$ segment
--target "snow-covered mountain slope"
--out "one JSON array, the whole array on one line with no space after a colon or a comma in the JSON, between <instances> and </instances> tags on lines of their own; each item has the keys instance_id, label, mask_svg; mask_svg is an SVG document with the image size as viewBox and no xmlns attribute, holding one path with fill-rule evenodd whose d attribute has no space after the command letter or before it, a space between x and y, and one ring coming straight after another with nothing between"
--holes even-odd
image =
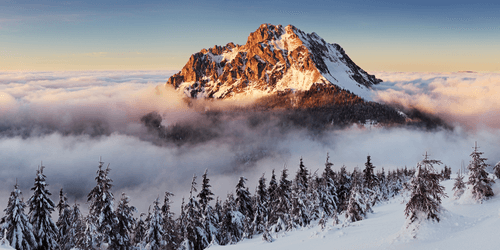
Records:
<instances>
[{"instance_id":1,"label":"snow-covered mountain slope","mask_svg":"<svg viewBox=\"0 0 500 250\"><path fill-rule=\"evenodd\" d=\"M453 194L452 190L454 179L440 183L445 187L448 198L445 198L442 204L445 210L441 215L440 223L432 222L426 222L422 224L414 239L406 228L404 212L406 200L400 197L374 207L374 213L368 215L366 219L353 223L346 227L336 226L330 226L323 230L315 222L311 228L278 234L274 242L270 243L263 241L261 235L257 235L252 239L248 239L231 246L213 246L209 249L239 250L254 249L266 250L333 249L498 249L498 231L500 227L500 180L497 179L493 187L495 194L493 198L480 204L472 204L463 201L470 199L452 200Z\"/></svg>"},{"instance_id":2,"label":"snow-covered mountain slope","mask_svg":"<svg viewBox=\"0 0 500 250\"><path fill-rule=\"evenodd\" d=\"M250 34L245 45L241 46L229 43L225 46L215 46L209 49L205 49L192 55L188 62L181 71L168 79L167 83L191 97L206 98L231 99L248 96L257 97L265 96L284 91L308 91L314 83L323 84L333 84L366 100L370 100L372 86L382 81L367 73L355 64L338 44L329 44L315 33L308 34L291 25L284 27L280 25L262 24L256 31Z\"/></svg>"}]
</instances>

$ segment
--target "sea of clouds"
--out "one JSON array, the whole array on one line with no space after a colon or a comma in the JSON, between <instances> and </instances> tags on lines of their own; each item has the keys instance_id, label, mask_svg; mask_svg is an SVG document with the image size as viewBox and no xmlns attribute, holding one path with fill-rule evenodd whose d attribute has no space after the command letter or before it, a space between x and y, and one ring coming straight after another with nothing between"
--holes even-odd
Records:
<instances>
[{"instance_id":1,"label":"sea of clouds","mask_svg":"<svg viewBox=\"0 0 500 250\"><path fill-rule=\"evenodd\" d=\"M376 72L376 76L384 80L374 91L374 100L417 108L440 117L453 126L453 130L439 129L431 131L413 128L354 127L324 132L321 136L313 135L305 129L296 128L276 132L273 121L260 122L258 126L250 125L244 114L218 125L219 135L200 142L183 144L161 143L140 120L145 114L156 111L163 117L162 126L167 127L176 124L192 124L214 126L214 122L201 115L179 93L163 85L174 71L121 71L99 72L0 72L0 200L0 206L7 204L8 195L17 181L23 191L25 200L30 196L36 169L43 163L53 200L57 200L58 190L63 187L71 202L78 202L85 212L86 196L95 184L94 178L100 156L111 169L110 176L114 181L113 192L118 199L123 191L131 197L132 203L143 213L154 199L168 190L176 195L174 207L179 207L181 198L188 195L192 175L201 176L207 168L214 193L222 198L233 191L239 176L247 176L249 189L253 192L258 178L264 174L268 180L273 168L278 172L285 166L294 174L302 157L306 166L313 171L322 172L327 152L335 167L362 168L369 153L376 168L413 167L427 151L432 158L440 160L455 171L463 164L467 165L475 140L491 165L500 161L500 121L498 116L500 107L500 74L490 73L398 73ZM202 104L208 106L219 105L211 102ZM238 105L234 103L220 105Z\"/></svg>"}]
</instances>

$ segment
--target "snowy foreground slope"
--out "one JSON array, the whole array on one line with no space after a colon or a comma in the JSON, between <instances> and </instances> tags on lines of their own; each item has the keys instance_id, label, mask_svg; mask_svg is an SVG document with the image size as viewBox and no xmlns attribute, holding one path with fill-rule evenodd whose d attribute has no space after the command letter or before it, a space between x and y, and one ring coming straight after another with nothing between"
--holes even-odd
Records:
<instances>
[{"instance_id":1,"label":"snowy foreground slope","mask_svg":"<svg viewBox=\"0 0 500 250\"><path fill-rule=\"evenodd\" d=\"M406 229L405 224L404 208L407 200L400 196L387 202L377 205L373 209L374 213L368 215L364 220L353 223L346 227L340 225L330 226L323 230L315 223L309 228L273 235L275 241L271 243L263 241L261 235L256 236L252 239L244 240L235 245L221 246L213 246L209 249L236 249L240 250L251 249L267 250L276 249L399 249L500 249L499 237L500 223L500 182L498 178L492 188L495 194L493 198L480 204L473 204L467 197L467 192L461 200L453 200L453 178L440 183L445 187L448 198L444 198L442 205L446 210L441 214L439 223L429 222L422 224L415 239ZM344 219L342 215L339 219Z\"/></svg>"}]
</instances>

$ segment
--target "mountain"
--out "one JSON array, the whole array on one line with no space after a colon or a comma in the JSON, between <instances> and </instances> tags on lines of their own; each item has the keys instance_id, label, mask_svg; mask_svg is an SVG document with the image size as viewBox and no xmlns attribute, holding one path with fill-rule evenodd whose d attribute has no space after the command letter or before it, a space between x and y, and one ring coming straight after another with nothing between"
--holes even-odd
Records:
<instances>
[{"instance_id":1,"label":"mountain","mask_svg":"<svg viewBox=\"0 0 500 250\"><path fill-rule=\"evenodd\" d=\"M291 25L284 27L280 25L262 24L256 31L250 34L245 45L240 46L230 42L225 46L215 46L209 49L204 49L192 55L187 63L180 72L170 77L167 82L190 97L201 98L232 99L245 96L260 97L288 91L307 91L316 85L329 86L333 85L366 100L370 98L370 87L383 81L367 73L355 64L338 44L329 44L315 33L308 34Z\"/></svg>"},{"instance_id":2,"label":"mountain","mask_svg":"<svg viewBox=\"0 0 500 250\"><path fill-rule=\"evenodd\" d=\"M383 81L364 71L351 60L340 45L328 43L315 33L308 34L291 25L285 27L280 25L262 24L256 31L250 34L245 45L236 45L230 42L225 46L215 46L209 49L204 49L192 55L187 63L180 72L170 77L166 83L191 98L224 99L236 99L250 97L255 101L250 105L246 106L246 110L263 111L271 111L282 120L281 124L310 128L316 131L331 127L344 126L354 124L412 125L429 129L446 126L442 120L415 109L406 110L371 101L371 93L373 86Z\"/></svg>"}]
</instances>

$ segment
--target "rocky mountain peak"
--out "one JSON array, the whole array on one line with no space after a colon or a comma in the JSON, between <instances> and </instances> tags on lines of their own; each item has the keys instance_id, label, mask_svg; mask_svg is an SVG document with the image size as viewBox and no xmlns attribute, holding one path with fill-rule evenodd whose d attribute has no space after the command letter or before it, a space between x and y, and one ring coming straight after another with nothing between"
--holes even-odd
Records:
<instances>
[{"instance_id":1,"label":"rocky mountain peak","mask_svg":"<svg viewBox=\"0 0 500 250\"><path fill-rule=\"evenodd\" d=\"M243 96L265 96L285 91L308 91L314 84L333 85L366 99L370 97L370 87L382 81L368 74L353 62L339 45L327 43L315 33L308 34L291 25L285 27L281 25L263 24L255 31L250 34L245 45L241 46L233 43L202 50L192 55L188 62L180 72L172 76L167 82L190 97L219 98L237 98Z\"/></svg>"}]
</instances>

